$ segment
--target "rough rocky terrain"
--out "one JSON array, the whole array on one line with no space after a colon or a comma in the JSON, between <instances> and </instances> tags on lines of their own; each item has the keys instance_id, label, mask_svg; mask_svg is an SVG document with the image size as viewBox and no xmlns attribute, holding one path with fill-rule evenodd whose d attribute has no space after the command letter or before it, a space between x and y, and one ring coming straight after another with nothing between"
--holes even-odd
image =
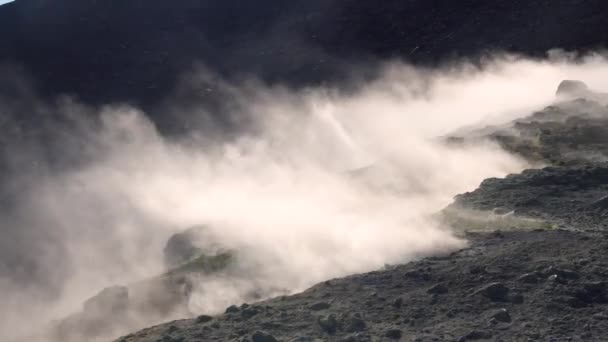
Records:
<instances>
[{"instance_id":1,"label":"rough rocky terrain","mask_svg":"<svg viewBox=\"0 0 608 342\"><path fill-rule=\"evenodd\" d=\"M501 179L487 179L475 191L457 196L453 204L441 213L446 223L461 231L469 246L452 254L433 257L365 274L327 281L297 295L281 297L266 301L229 307L224 314L214 317L203 315L193 319L174 321L122 337L119 342L253 341L482 341L604 341L608 333L608 264L603 257L608 248L606 224L608 213L608 166L602 153L606 112L605 105L587 97L562 102L503 127L492 127L482 130L488 139L496 139L498 130L508 129L512 138L505 146L518 153L521 140L538 139L533 154L526 150L520 154L537 162L554 163L547 167L532 169ZM577 134L581 128L596 127L598 134ZM556 158L546 158L538 151L546 151ZM554 140L538 138L544 135L556 135ZM586 158L592 151L598 158ZM473 134L471 139L479 139L481 134Z\"/></svg>"},{"instance_id":2,"label":"rough rocky terrain","mask_svg":"<svg viewBox=\"0 0 608 342\"><path fill-rule=\"evenodd\" d=\"M128 331L129 327L151 325L162 321L170 317L185 317L191 315L187 305L192 289L191 278L199 276L234 276L231 265L237 262L235 253L215 246L211 243L205 227L197 226L176 234L169 239L163 251L167 268L166 272L158 276L131 284L119 285L103 289L95 296L85 301L82 306L82 310L51 325L48 331L42 334L54 341L71 341L75 342L107 337L109 331L122 332ZM255 295L249 298L256 299Z\"/></svg>"},{"instance_id":3,"label":"rough rocky terrain","mask_svg":"<svg viewBox=\"0 0 608 342\"><path fill-rule=\"evenodd\" d=\"M501 179L487 179L475 191L457 196L454 203L441 213L452 220L445 221L461 232L470 246L452 254L428 258L398 266L389 266L379 271L327 281L299 294L227 308L224 314L214 317L204 315L197 318L171 322L125 336L118 342L239 341L497 341L605 341L608 331L608 264L603 257L608 247L606 226L608 211L608 165L602 152L604 135L579 134L579 130L594 127L600 132L605 131L605 106L588 98L559 103L508 125L512 139L506 147L517 153L521 142L533 138L538 140L535 151L548 151L553 158L536 158L544 153L520 153L534 161L555 162L550 166L529 170ZM498 127L484 129L487 139L496 139ZM541 135L554 135L555 140L538 139ZM598 158L585 158L592 150Z\"/></svg>"},{"instance_id":4,"label":"rough rocky terrain","mask_svg":"<svg viewBox=\"0 0 608 342\"><path fill-rule=\"evenodd\" d=\"M608 247L605 233L585 233L560 230L539 230L467 235L472 246L449 255L431 258L375 272L325 282L295 296L283 297L255 304L229 307L224 314L216 317L204 316L189 320L175 321L123 337L120 342L164 341L374 341L391 340L414 341L469 341L478 340L501 341L546 341L585 340L602 341L608 331L607 297L608 265L602 257Z\"/></svg>"}]
</instances>

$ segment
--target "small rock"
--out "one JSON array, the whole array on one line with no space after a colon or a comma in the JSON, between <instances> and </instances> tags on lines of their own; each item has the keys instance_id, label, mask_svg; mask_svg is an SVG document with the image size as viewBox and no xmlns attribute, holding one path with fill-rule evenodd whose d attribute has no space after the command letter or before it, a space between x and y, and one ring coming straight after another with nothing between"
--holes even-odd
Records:
<instances>
[{"instance_id":1,"label":"small rock","mask_svg":"<svg viewBox=\"0 0 608 342\"><path fill-rule=\"evenodd\" d=\"M331 305L330 303L324 302L318 302L313 304L309 306L309 308L314 311L318 311L328 309Z\"/></svg>"},{"instance_id":2,"label":"small rock","mask_svg":"<svg viewBox=\"0 0 608 342\"><path fill-rule=\"evenodd\" d=\"M473 330L466 335L460 338L458 342L462 342L472 340L488 339L492 337L492 333L485 331Z\"/></svg>"},{"instance_id":3,"label":"small rock","mask_svg":"<svg viewBox=\"0 0 608 342\"><path fill-rule=\"evenodd\" d=\"M251 338L252 342L278 342L278 340L273 336L265 332L260 331L256 331L252 336Z\"/></svg>"},{"instance_id":4,"label":"small rock","mask_svg":"<svg viewBox=\"0 0 608 342\"><path fill-rule=\"evenodd\" d=\"M574 297L570 297L565 300L568 305L573 308L583 308L587 306L587 303L586 303L578 298Z\"/></svg>"},{"instance_id":5,"label":"small rock","mask_svg":"<svg viewBox=\"0 0 608 342\"><path fill-rule=\"evenodd\" d=\"M545 270L544 273L549 276L556 275L562 278L569 279L576 279L580 278L580 276L577 272L565 269L558 268L553 266L551 266Z\"/></svg>"},{"instance_id":6,"label":"small rock","mask_svg":"<svg viewBox=\"0 0 608 342\"><path fill-rule=\"evenodd\" d=\"M233 305L229 307L225 310L225 313L236 313L240 311L240 309L235 305Z\"/></svg>"},{"instance_id":7,"label":"small rock","mask_svg":"<svg viewBox=\"0 0 608 342\"><path fill-rule=\"evenodd\" d=\"M608 320L608 315L607 315L603 313L598 313L591 316L596 320Z\"/></svg>"},{"instance_id":8,"label":"small rock","mask_svg":"<svg viewBox=\"0 0 608 342\"><path fill-rule=\"evenodd\" d=\"M427 281L431 278L429 274L424 272L425 271L417 270L411 270L413 271L409 271L404 274L404 277L407 278L419 280Z\"/></svg>"},{"instance_id":9,"label":"small rock","mask_svg":"<svg viewBox=\"0 0 608 342\"><path fill-rule=\"evenodd\" d=\"M248 319L258 314L259 312L259 310L257 308L248 306L248 307L241 311L241 315L244 319Z\"/></svg>"},{"instance_id":10,"label":"small rock","mask_svg":"<svg viewBox=\"0 0 608 342\"><path fill-rule=\"evenodd\" d=\"M448 289L445 285L441 284L436 284L427 290L427 293L430 294L444 294L448 293L449 290Z\"/></svg>"},{"instance_id":11,"label":"small rock","mask_svg":"<svg viewBox=\"0 0 608 342\"><path fill-rule=\"evenodd\" d=\"M540 277L539 279L539 275L535 272L531 273L528 273L521 276L518 280L521 282L529 284L535 284L539 283Z\"/></svg>"},{"instance_id":12,"label":"small rock","mask_svg":"<svg viewBox=\"0 0 608 342\"><path fill-rule=\"evenodd\" d=\"M565 279L564 279L560 277L556 274L552 274L554 275L550 275L547 279L551 284L564 284L566 283Z\"/></svg>"},{"instance_id":13,"label":"small rock","mask_svg":"<svg viewBox=\"0 0 608 342\"><path fill-rule=\"evenodd\" d=\"M330 334L334 334L337 329L337 320L335 316L336 315L331 314L330 315L319 317L318 322L319 326L323 329L322 330Z\"/></svg>"},{"instance_id":14,"label":"small rock","mask_svg":"<svg viewBox=\"0 0 608 342\"><path fill-rule=\"evenodd\" d=\"M592 282L588 283L585 283L583 286L585 290L590 296L597 297L603 296L606 291L607 287L605 282Z\"/></svg>"},{"instance_id":15,"label":"small rock","mask_svg":"<svg viewBox=\"0 0 608 342\"><path fill-rule=\"evenodd\" d=\"M509 323L511 322L511 317L507 309L503 308L499 310L491 315L491 318L495 319L500 322Z\"/></svg>"},{"instance_id":16,"label":"small rock","mask_svg":"<svg viewBox=\"0 0 608 342\"><path fill-rule=\"evenodd\" d=\"M395 339L396 340L401 338L403 334L401 329L390 329L385 332L384 336L391 339Z\"/></svg>"},{"instance_id":17,"label":"small rock","mask_svg":"<svg viewBox=\"0 0 608 342\"><path fill-rule=\"evenodd\" d=\"M364 331L366 328L366 324L364 320L359 316L355 316L347 319L345 323L345 331L349 333L358 332Z\"/></svg>"},{"instance_id":18,"label":"small rock","mask_svg":"<svg viewBox=\"0 0 608 342\"><path fill-rule=\"evenodd\" d=\"M207 315L201 315L197 317L196 322L196 323L201 324L209 322L214 319L212 318L214 317Z\"/></svg>"},{"instance_id":19,"label":"small rock","mask_svg":"<svg viewBox=\"0 0 608 342\"><path fill-rule=\"evenodd\" d=\"M398 309L399 307L400 309L403 303L403 298L401 297L399 297L395 299L392 304L393 307Z\"/></svg>"},{"instance_id":20,"label":"small rock","mask_svg":"<svg viewBox=\"0 0 608 342\"><path fill-rule=\"evenodd\" d=\"M514 294L509 296L509 301L514 304L522 304L524 301L524 296L520 294Z\"/></svg>"},{"instance_id":21,"label":"small rock","mask_svg":"<svg viewBox=\"0 0 608 342\"><path fill-rule=\"evenodd\" d=\"M488 298L493 301L507 301L509 292L509 288L504 285L505 284L499 283L492 283L484 287L478 292L480 293Z\"/></svg>"}]
</instances>

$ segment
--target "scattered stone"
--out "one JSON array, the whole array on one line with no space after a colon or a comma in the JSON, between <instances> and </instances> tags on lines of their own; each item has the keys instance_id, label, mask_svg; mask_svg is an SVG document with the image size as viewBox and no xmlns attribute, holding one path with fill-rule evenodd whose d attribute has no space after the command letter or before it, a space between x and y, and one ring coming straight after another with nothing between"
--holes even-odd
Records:
<instances>
[{"instance_id":1,"label":"scattered stone","mask_svg":"<svg viewBox=\"0 0 608 342\"><path fill-rule=\"evenodd\" d=\"M566 302L570 307L575 308L583 308L587 306L587 303L584 301L576 297L570 297L566 299Z\"/></svg>"},{"instance_id":2,"label":"scattered stone","mask_svg":"<svg viewBox=\"0 0 608 342\"><path fill-rule=\"evenodd\" d=\"M403 298L401 297L399 297L395 299L392 304L393 307L398 309L402 307L403 303Z\"/></svg>"},{"instance_id":3,"label":"scattered stone","mask_svg":"<svg viewBox=\"0 0 608 342\"><path fill-rule=\"evenodd\" d=\"M355 316L347 318L345 324L345 331L349 333L360 332L365 330L367 326L365 322L361 317L360 315L356 314Z\"/></svg>"},{"instance_id":4,"label":"scattered stone","mask_svg":"<svg viewBox=\"0 0 608 342\"><path fill-rule=\"evenodd\" d=\"M550 284L566 284L567 282L561 277L556 274L554 274L550 276L546 279L548 280Z\"/></svg>"},{"instance_id":5,"label":"scattered stone","mask_svg":"<svg viewBox=\"0 0 608 342\"><path fill-rule=\"evenodd\" d=\"M401 329L390 329L385 332L384 336L391 339L395 339L396 340L401 338L403 334Z\"/></svg>"},{"instance_id":6,"label":"scattered stone","mask_svg":"<svg viewBox=\"0 0 608 342\"><path fill-rule=\"evenodd\" d=\"M532 273L528 273L521 276L518 280L521 282L529 284L538 284L540 280L538 273L534 272Z\"/></svg>"},{"instance_id":7,"label":"scattered stone","mask_svg":"<svg viewBox=\"0 0 608 342\"><path fill-rule=\"evenodd\" d=\"M480 293L491 300L496 302L501 301L508 301L509 288L503 284L498 282L496 283L492 283L481 289L479 292Z\"/></svg>"},{"instance_id":8,"label":"scattered stone","mask_svg":"<svg viewBox=\"0 0 608 342\"><path fill-rule=\"evenodd\" d=\"M225 311L225 313L236 313L240 311L240 309L235 305L231 305L233 306L229 306Z\"/></svg>"},{"instance_id":9,"label":"scattered stone","mask_svg":"<svg viewBox=\"0 0 608 342\"><path fill-rule=\"evenodd\" d=\"M511 322L511 318L510 314L508 310L504 308L502 308L491 315L492 320L493 319L496 319L497 321L505 323L509 323Z\"/></svg>"},{"instance_id":10,"label":"scattered stone","mask_svg":"<svg viewBox=\"0 0 608 342\"><path fill-rule=\"evenodd\" d=\"M213 317L208 315L201 315L197 317L196 322L196 323L201 324L203 324L209 322L213 320Z\"/></svg>"},{"instance_id":11,"label":"scattered stone","mask_svg":"<svg viewBox=\"0 0 608 342\"><path fill-rule=\"evenodd\" d=\"M336 332L338 324L337 320L334 314L330 314L326 316L319 317L318 322L318 323L322 330L330 334L332 334Z\"/></svg>"},{"instance_id":12,"label":"scattered stone","mask_svg":"<svg viewBox=\"0 0 608 342\"><path fill-rule=\"evenodd\" d=\"M325 310L331 307L331 304L327 302L318 302L313 304L312 303L309 308L314 311L318 311Z\"/></svg>"},{"instance_id":13,"label":"scattered stone","mask_svg":"<svg viewBox=\"0 0 608 342\"><path fill-rule=\"evenodd\" d=\"M256 331L252 336L251 338L252 342L278 342L278 340L273 336L265 332L260 331Z\"/></svg>"},{"instance_id":14,"label":"scattered stone","mask_svg":"<svg viewBox=\"0 0 608 342\"><path fill-rule=\"evenodd\" d=\"M605 293L607 288L607 284L604 282L592 282L588 283L585 283L583 286L586 292L590 295L594 297L597 297L604 296Z\"/></svg>"},{"instance_id":15,"label":"scattered stone","mask_svg":"<svg viewBox=\"0 0 608 342\"><path fill-rule=\"evenodd\" d=\"M241 311L241 315L244 319L248 319L256 315L260 312L258 308L248 306L248 307Z\"/></svg>"},{"instance_id":16,"label":"scattered stone","mask_svg":"<svg viewBox=\"0 0 608 342\"><path fill-rule=\"evenodd\" d=\"M604 313L597 313L592 316L595 320L608 320L608 315Z\"/></svg>"},{"instance_id":17,"label":"scattered stone","mask_svg":"<svg viewBox=\"0 0 608 342\"><path fill-rule=\"evenodd\" d=\"M511 294L513 295L509 295L509 302L513 303L514 304L523 304L524 300L524 296L521 294Z\"/></svg>"},{"instance_id":18,"label":"scattered stone","mask_svg":"<svg viewBox=\"0 0 608 342\"><path fill-rule=\"evenodd\" d=\"M406 278L418 280L427 281L431 279L431 276L423 271L419 270L412 270L405 273L404 276Z\"/></svg>"},{"instance_id":19,"label":"scattered stone","mask_svg":"<svg viewBox=\"0 0 608 342\"><path fill-rule=\"evenodd\" d=\"M467 341L484 339L488 339L492 337L492 333L491 333L487 331L473 330L466 335L460 338L458 342L463 342Z\"/></svg>"},{"instance_id":20,"label":"scattered stone","mask_svg":"<svg viewBox=\"0 0 608 342\"><path fill-rule=\"evenodd\" d=\"M580 276L577 272L565 269L558 268L553 266L547 268L543 273L547 275L548 276L556 275L562 278L575 280L579 278Z\"/></svg>"},{"instance_id":21,"label":"scattered stone","mask_svg":"<svg viewBox=\"0 0 608 342\"><path fill-rule=\"evenodd\" d=\"M436 284L427 290L427 293L430 294L444 294L448 293L449 290L448 289L445 285L441 284Z\"/></svg>"}]
</instances>

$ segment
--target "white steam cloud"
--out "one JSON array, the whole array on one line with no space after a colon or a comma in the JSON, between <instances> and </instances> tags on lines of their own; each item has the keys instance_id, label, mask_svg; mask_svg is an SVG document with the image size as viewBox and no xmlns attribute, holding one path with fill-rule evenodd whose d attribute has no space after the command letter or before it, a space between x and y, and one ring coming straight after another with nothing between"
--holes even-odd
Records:
<instances>
[{"instance_id":1,"label":"white steam cloud","mask_svg":"<svg viewBox=\"0 0 608 342\"><path fill-rule=\"evenodd\" d=\"M320 281L407 261L416 257L457 249L465 244L431 219L431 215L449 204L455 194L474 189L483 179L520 171L526 163L492 145L449 147L436 138L464 126L513 119L553 102L557 84L564 79L582 79L593 88L608 89L608 65L603 57L593 56L577 63L564 59L536 61L507 57L492 59L482 67L461 64L446 70L424 70L397 63L388 65L383 76L348 95L327 88L293 91L278 87L266 88L254 82L236 86L217 82L213 85L231 94L235 114L255 126L231 141L209 141L203 129L178 141L164 138L144 113L129 107L108 107L101 112L99 122L86 124L88 139L83 149L95 156L79 166L30 180L21 210L29 212L29 221L17 224L41 224L61 238L62 246L67 252L70 272L58 297L38 301L36 291L15 287L10 278L0 279L0 339L30 330L34 321L39 323L77 311L84 300L108 285L131 283L163 272L162 249L169 236L185 228L206 223L222 245L244 252L243 277L198 278L190 304L193 312L215 313L244 300L246 294L259 288L268 290L263 296L299 291ZM79 111L79 105L65 105L65 112ZM192 78L208 78L205 74L196 73ZM46 265L61 268L68 265Z\"/></svg>"}]
</instances>

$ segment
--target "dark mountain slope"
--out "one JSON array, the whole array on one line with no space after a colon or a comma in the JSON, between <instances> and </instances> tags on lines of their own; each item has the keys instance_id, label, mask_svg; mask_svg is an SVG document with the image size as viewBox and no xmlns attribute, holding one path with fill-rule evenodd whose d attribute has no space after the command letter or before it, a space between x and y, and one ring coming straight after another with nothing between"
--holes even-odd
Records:
<instances>
[{"instance_id":1,"label":"dark mountain slope","mask_svg":"<svg viewBox=\"0 0 608 342\"><path fill-rule=\"evenodd\" d=\"M380 271L333 280L318 285L300 294L228 309L225 314L215 317L203 316L193 319L172 322L140 331L117 340L121 342L234 341L248 342L297 341L418 341L604 341L608 327L606 312L608 272L601 256L607 246L605 234L587 234L563 231L519 232L469 235L472 247L447 256L431 258Z\"/></svg>"},{"instance_id":2,"label":"dark mountain slope","mask_svg":"<svg viewBox=\"0 0 608 342\"><path fill-rule=\"evenodd\" d=\"M288 1L186 0L174 2L157 0L98 1L94 0L19 0L0 8L0 61L11 61L23 66L45 94L74 93L89 102L128 101L150 106L172 89L181 72L190 68L193 62L201 61L215 71L227 76L253 74L268 81L298 85L340 80L353 70L351 63L396 56L415 63L434 64L455 56L472 57L489 51L502 50L538 56L553 48L584 50L605 46L608 41L608 3L600 0L518 1L440 0L388 1L336 0Z\"/></svg>"}]
</instances>

